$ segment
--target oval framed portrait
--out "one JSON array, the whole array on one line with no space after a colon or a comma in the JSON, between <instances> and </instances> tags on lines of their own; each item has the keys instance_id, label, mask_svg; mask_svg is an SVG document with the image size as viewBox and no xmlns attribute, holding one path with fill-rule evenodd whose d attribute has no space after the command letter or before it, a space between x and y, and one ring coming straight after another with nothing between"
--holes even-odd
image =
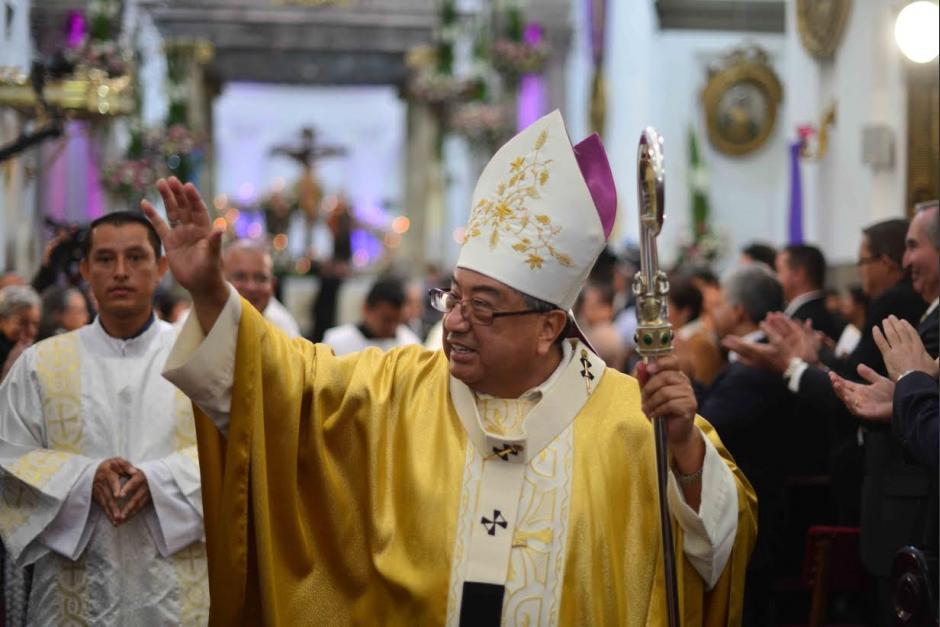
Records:
<instances>
[{"instance_id":1,"label":"oval framed portrait","mask_svg":"<svg viewBox=\"0 0 940 627\"><path fill-rule=\"evenodd\" d=\"M762 59L755 60L733 55L726 66L712 73L702 94L708 137L713 146L722 153L735 156L742 156L757 150L765 143L774 128L779 104L782 98L782 87L775 73Z\"/></svg>"}]
</instances>

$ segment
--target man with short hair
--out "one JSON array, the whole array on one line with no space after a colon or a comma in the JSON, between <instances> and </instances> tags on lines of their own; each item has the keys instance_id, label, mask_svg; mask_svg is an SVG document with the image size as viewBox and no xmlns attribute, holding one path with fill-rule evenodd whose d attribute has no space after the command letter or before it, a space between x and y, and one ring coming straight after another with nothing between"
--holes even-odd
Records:
<instances>
[{"instance_id":1,"label":"man with short hair","mask_svg":"<svg viewBox=\"0 0 940 627\"><path fill-rule=\"evenodd\" d=\"M801 321L810 320L814 329L823 333L835 342L839 339L845 323L834 317L825 306L824 289L826 270L826 261L822 252L816 246L792 244L786 247L777 254L775 267L778 277L783 289L787 304L785 312L790 318Z\"/></svg>"},{"instance_id":2,"label":"man with short hair","mask_svg":"<svg viewBox=\"0 0 940 627\"><path fill-rule=\"evenodd\" d=\"M918 331L928 351L935 356L940 338L940 310L937 305L940 301L940 214L937 200L918 204L910 224L905 242L905 250L903 258L903 267L910 273L913 287L928 305L919 322Z\"/></svg>"},{"instance_id":3,"label":"man with short hair","mask_svg":"<svg viewBox=\"0 0 940 627\"><path fill-rule=\"evenodd\" d=\"M340 624L439 625L647 625L667 622L651 424L647 416L664 420L672 454L668 496L674 518L676 565L684 607L679 611L707 624L734 624L739 616L743 572L754 535L754 495L705 420L695 417L695 396L672 356L641 369L642 393L636 380L610 369L577 338L569 311L615 220L616 195L606 155L596 134L573 147L557 110L522 131L492 158L477 183L467 233L449 290L434 290L431 303L444 314L444 351L425 351L419 346L336 357L324 346L288 341L234 295L216 268L219 237L195 188L172 179L158 184L172 227L146 202L143 206L166 244L174 276L193 294L195 314L182 331L164 375L180 383L203 411L198 426L206 502L214 623L296 625L314 614Z\"/></svg>"},{"instance_id":4,"label":"man with short hair","mask_svg":"<svg viewBox=\"0 0 940 627\"><path fill-rule=\"evenodd\" d=\"M322 342L332 347L336 355L344 355L375 347L383 351L411 344L421 344L420 338L404 324L402 312L406 297L402 282L395 278L385 277L377 280L372 286L366 296L362 309L362 316L359 323L343 325L326 330Z\"/></svg>"},{"instance_id":5,"label":"man with short hair","mask_svg":"<svg viewBox=\"0 0 940 627\"><path fill-rule=\"evenodd\" d=\"M732 352L728 363L701 397L700 414L713 425L737 463L753 485L759 501L757 542L749 563L745 594L743 626L760 627L772 623L769 613L772 580L775 570L775 548L778 544L780 506L788 447L780 445L779 427L790 422L795 402L782 380L774 373L745 364ZM734 336L750 341L762 341L764 336L759 326L769 312L778 311L783 307L783 290L770 269L763 264L750 264L734 268L723 277L721 299L712 312L719 338Z\"/></svg>"},{"instance_id":6,"label":"man with short hair","mask_svg":"<svg viewBox=\"0 0 940 627\"><path fill-rule=\"evenodd\" d=\"M775 248L767 243L757 241L753 242L741 249L740 263L762 263L772 270L775 267L777 252Z\"/></svg>"},{"instance_id":7,"label":"man with short hair","mask_svg":"<svg viewBox=\"0 0 940 627\"><path fill-rule=\"evenodd\" d=\"M288 310L274 297L275 279L273 272L273 261L269 251L262 244L243 239L232 242L223 250L223 260L227 279L241 295L269 320L284 331L291 338L300 336L299 326Z\"/></svg>"},{"instance_id":8,"label":"man with short hair","mask_svg":"<svg viewBox=\"0 0 940 627\"><path fill-rule=\"evenodd\" d=\"M208 595L202 521L202 502L192 409L189 400L158 374L176 335L171 326L155 319L152 305L154 292L167 267L160 241L149 222L139 214L118 211L93 221L86 236L80 270L96 297L99 315L93 323L35 344L24 352L0 387L0 535L9 554L22 566L34 565L28 619L30 624L158 625L207 623Z\"/></svg>"}]
</instances>

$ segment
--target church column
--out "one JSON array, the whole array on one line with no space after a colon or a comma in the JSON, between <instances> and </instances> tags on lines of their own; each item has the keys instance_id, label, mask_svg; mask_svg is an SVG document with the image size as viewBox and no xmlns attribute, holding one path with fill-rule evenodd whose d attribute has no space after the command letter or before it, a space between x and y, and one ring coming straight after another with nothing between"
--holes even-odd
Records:
<instances>
[{"instance_id":1,"label":"church column","mask_svg":"<svg viewBox=\"0 0 940 627\"><path fill-rule=\"evenodd\" d=\"M401 251L404 259L416 274L423 271L425 262L440 262L439 253L441 249L440 232L443 222L443 203L440 185L441 168L438 150L440 127L436 117L427 105L411 101L407 108L407 137L405 161L405 212L411 222L410 228L403 240Z\"/></svg>"},{"instance_id":2,"label":"church column","mask_svg":"<svg viewBox=\"0 0 940 627\"><path fill-rule=\"evenodd\" d=\"M34 248L28 244L35 241L35 210L33 178L27 174L28 169L35 171L36 150L32 149L0 164L0 272L9 267L16 267L23 273L33 268ZM31 51L29 28L30 0L6 0L0 4L0 68L14 69L25 73L29 71ZM10 109L0 110L0 145L6 145L16 139L23 130L26 122L23 116Z\"/></svg>"}]
</instances>

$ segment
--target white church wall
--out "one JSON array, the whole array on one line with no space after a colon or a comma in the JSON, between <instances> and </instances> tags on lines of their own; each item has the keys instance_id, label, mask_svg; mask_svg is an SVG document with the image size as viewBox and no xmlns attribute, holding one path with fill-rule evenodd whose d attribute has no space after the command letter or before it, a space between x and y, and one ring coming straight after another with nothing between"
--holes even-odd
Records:
<instances>
[{"instance_id":1,"label":"white church wall","mask_svg":"<svg viewBox=\"0 0 940 627\"><path fill-rule=\"evenodd\" d=\"M741 245L760 239L781 246L787 241L790 174L788 148L800 124L818 125L826 106L835 99L838 119L830 131L829 153L819 162L802 163L804 238L825 250L831 263L845 263L855 258L861 228L875 221L904 214L906 101L904 62L892 38L896 4L890 0L855 2L834 60L819 61L809 56L800 44L795 17L795 0L787 0L785 35L712 31L659 30L653 2L610 3L608 20L607 123L605 138L620 197L620 216L616 232L617 241L637 239L635 147L642 128L652 123L664 136L667 165L667 222L659 243L664 263L672 262L689 230L688 127L695 126L709 177L709 195L714 229L727 238L728 250L723 263L733 262ZM714 150L707 141L699 95L706 82L706 66L734 47L754 43L765 49L785 89L774 131L763 148L743 157L729 157ZM877 172L862 163L862 129L872 125L886 125L894 135L894 166ZM581 128L589 106L589 89L584 86L585 49L576 47L569 61L569 85L574 86L566 106L572 128ZM571 18L581 32L586 26L575 12Z\"/></svg>"},{"instance_id":2,"label":"white church wall","mask_svg":"<svg viewBox=\"0 0 940 627\"><path fill-rule=\"evenodd\" d=\"M729 156L715 150L708 141L700 95L706 83L708 65L717 61L730 50L743 44L755 44L768 52L771 65L780 74L783 37L771 35L743 37L737 33L678 31L666 31L660 35L657 74L661 88L654 91L655 103L650 120L664 136L667 164L667 223L662 234L662 247L665 260L674 260L681 242L691 239L688 130L695 128L708 177L708 193L711 212L711 225L715 232L727 242L727 251L721 263L730 263L736 259L738 250L752 240L782 241L787 223L779 218L786 215L788 175L788 130L784 128L779 114L774 128L766 143L757 150L743 157Z\"/></svg>"},{"instance_id":3,"label":"white church wall","mask_svg":"<svg viewBox=\"0 0 940 627\"><path fill-rule=\"evenodd\" d=\"M822 246L830 263L846 263L855 260L861 228L878 220L903 216L906 179L906 110L905 63L894 41L893 28L897 5L891 0L872 0L854 3L838 49L831 60L819 61L810 57L802 47L796 27L795 1L790 0L787 7L787 33L788 91L800 93L800 98L790 98L785 112L792 128L801 123L818 124L821 113L832 101L837 105L836 123L830 130L830 152L818 163L804 165L806 238ZM894 140L894 165L877 171L862 162L862 139L864 128L881 124L890 129Z\"/></svg>"},{"instance_id":4,"label":"white church wall","mask_svg":"<svg viewBox=\"0 0 940 627\"><path fill-rule=\"evenodd\" d=\"M612 72L608 74L608 130L606 140L620 196L619 239L637 241L636 148L642 128L652 124L663 136L666 165L666 223L659 241L661 259L666 265L675 261L681 243L690 239L688 128L695 128L710 181L708 191L713 229L728 241L724 262L733 261L740 246L757 239L779 243L785 236L788 180L787 133L779 114L773 133L759 150L744 157L732 157L715 151L707 140L700 94L706 83L708 66L736 47L754 43L769 52L770 61L783 81L784 38L779 35L677 30L660 31L651 7L648 14L635 19L630 11L611 9L612 28L623 26L629 29L623 36L612 38L610 54Z\"/></svg>"}]
</instances>

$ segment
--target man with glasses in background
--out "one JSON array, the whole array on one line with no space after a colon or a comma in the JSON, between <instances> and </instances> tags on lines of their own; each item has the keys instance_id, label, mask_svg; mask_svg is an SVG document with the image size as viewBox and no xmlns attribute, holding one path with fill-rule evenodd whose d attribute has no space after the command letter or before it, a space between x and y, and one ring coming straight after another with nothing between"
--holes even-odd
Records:
<instances>
[{"instance_id":1,"label":"man with glasses in background","mask_svg":"<svg viewBox=\"0 0 940 627\"><path fill-rule=\"evenodd\" d=\"M223 256L226 278L234 286L238 293L254 306L265 318L277 326L290 338L300 337L299 325L287 309L274 297L275 281L272 257L265 246L250 240L236 240L225 248Z\"/></svg>"}]
</instances>

